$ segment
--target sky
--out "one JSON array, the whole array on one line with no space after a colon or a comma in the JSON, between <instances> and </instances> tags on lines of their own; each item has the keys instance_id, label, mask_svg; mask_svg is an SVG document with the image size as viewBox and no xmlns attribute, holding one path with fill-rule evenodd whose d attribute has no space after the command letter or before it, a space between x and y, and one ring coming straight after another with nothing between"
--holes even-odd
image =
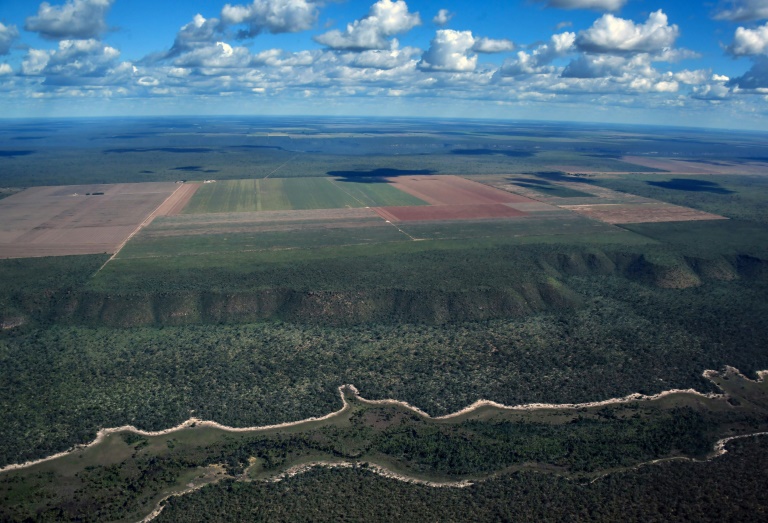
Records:
<instances>
[{"instance_id":1,"label":"sky","mask_svg":"<svg viewBox=\"0 0 768 523\"><path fill-rule=\"evenodd\" d=\"M225 2L214 0L0 0L0 117L187 115L329 115L497 118L651 124L768 130L768 0L715 0L708 2L673 0L347 0L245 0Z\"/></svg>"}]
</instances>

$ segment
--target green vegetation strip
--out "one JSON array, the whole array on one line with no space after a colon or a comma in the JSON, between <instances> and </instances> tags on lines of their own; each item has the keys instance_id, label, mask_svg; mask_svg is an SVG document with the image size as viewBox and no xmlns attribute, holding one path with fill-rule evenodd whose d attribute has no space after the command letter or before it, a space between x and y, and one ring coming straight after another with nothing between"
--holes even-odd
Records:
<instances>
[{"instance_id":1,"label":"green vegetation strip","mask_svg":"<svg viewBox=\"0 0 768 523\"><path fill-rule=\"evenodd\" d=\"M768 384L764 381L752 382L731 369L722 374L704 373L726 392L722 395L704 395L690 391L670 391L650 398L636 395L620 399L580 405L537 405L509 407L483 401L452 415L434 419L408 405L392 400L371 401L360 398L353 386L341 387L343 409L324 417L270 427L235 429L193 419L174 429L153 433L126 427L101 431L95 442L52 459L20 467L7 467L0 476L0 495L5 500L0 510L3 519L21 520L27 517L73 519L87 514L88 519L107 521L141 517L152 511L159 501L174 493L180 493L227 478L245 481L281 479L314 464L355 463L394 478L440 486L448 481L460 486L462 480L487 478L490 474L528 468L585 478L663 458L710 458L723 454L726 441L764 431L768 426L764 418L768 407Z\"/></svg>"}]
</instances>

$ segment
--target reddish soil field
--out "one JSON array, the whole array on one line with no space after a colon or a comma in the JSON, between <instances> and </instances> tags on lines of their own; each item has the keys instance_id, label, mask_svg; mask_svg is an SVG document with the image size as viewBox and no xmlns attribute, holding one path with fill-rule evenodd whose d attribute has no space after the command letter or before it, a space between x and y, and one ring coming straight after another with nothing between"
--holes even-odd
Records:
<instances>
[{"instance_id":1,"label":"reddish soil field","mask_svg":"<svg viewBox=\"0 0 768 523\"><path fill-rule=\"evenodd\" d=\"M198 183L192 183L188 184L184 184L156 210L156 216L172 216L180 214L183 209L184 209L201 185Z\"/></svg>"},{"instance_id":2,"label":"reddish soil field","mask_svg":"<svg viewBox=\"0 0 768 523\"><path fill-rule=\"evenodd\" d=\"M422 200L432 205L461 205L518 203L535 201L520 195L514 194L479 183L455 176L447 175L435 175L431 176L406 176L386 179L397 188Z\"/></svg>"},{"instance_id":3,"label":"reddish soil field","mask_svg":"<svg viewBox=\"0 0 768 523\"><path fill-rule=\"evenodd\" d=\"M507 218L525 216L527 213L521 211L500 203L492 204L446 205L423 206L385 207L373 209L383 218L389 221L421 221L444 220L461 220L491 218Z\"/></svg>"}]
</instances>

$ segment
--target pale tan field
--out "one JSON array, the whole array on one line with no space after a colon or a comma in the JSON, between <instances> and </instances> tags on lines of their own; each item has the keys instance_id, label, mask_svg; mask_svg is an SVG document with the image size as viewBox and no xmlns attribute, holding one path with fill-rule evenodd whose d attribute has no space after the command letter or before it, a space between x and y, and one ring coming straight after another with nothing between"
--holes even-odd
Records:
<instances>
[{"instance_id":1,"label":"pale tan field","mask_svg":"<svg viewBox=\"0 0 768 523\"><path fill-rule=\"evenodd\" d=\"M685 207L660 202L658 203L632 204L565 205L561 207L610 224L641 223L712 220L722 220L727 218L713 214Z\"/></svg>"},{"instance_id":2,"label":"pale tan field","mask_svg":"<svg viewBox=\"0 0 768 523\"><path fill-rule=\"evenodd\" d=\"M113 253L179 186L173 183L143 183L137 184L95 185L40 187L31 188L0 201L0 222L2 226L0 233L0 258L32 257L62 255Z\"/></svg>"},{"instance_id":3,"label":"pale tan field","mask_svg":"<svg viewBox=\"0 0 768 523\"><path fill-rule=\"evenodd\" d=\"M764 162L738 162L740 163L719 160L717 161L698 161L682 160L667 158L655 158L639 156L624 156L622 161L639 165L655 169L659 169L678 174L738 174L751 175L768 174L768 163Z\"/></svg>"},{"instance_id":4,"label":"pale tan field","mask_svg":"<svg viewBox=\"0 0 768 523\"><path fill-rule=\"evenodd\" d=\"M483 178L483 182L498 188L525 196L534 200L538 200L539 204L564 209L610 224L713 220L728 219L721 216L690 208L666 203L661 201L632 194L621 192L587 183L557 181L557 186L583 193L583 196L566 197L549 195L541 191L508 182L509 177ZM515 176L520 180L520 175L509 175Z\"/></svg>"},{"instance_id":5,"label":"pale tan field","mask_svg":"<svg viewBox=\"0 0 768 523\"><path fill-rule=\"evenodd\" d=\"M155 215L158 216L174 216L180 214L200 187L201 183L185 183L174 192L161 206L157 208Z\"/></svg>"}]
</instances>

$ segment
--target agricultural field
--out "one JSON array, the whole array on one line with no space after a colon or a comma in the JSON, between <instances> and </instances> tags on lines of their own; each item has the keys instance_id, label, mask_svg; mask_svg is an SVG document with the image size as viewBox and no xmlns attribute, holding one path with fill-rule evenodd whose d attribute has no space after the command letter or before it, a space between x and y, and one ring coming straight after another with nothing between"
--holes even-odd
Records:
<instances>
[{"instance_id":1,"label":"agricultural field","mask_svg":"<svg viewBox=\"0 0 768 523\"><path fill-rule=\"evenodd\" d=\"M685 160L669 158L640 157L635 156L628 156L621 159L627 162L647 167L652 170L663 171L678 174L703 175L725 175L729 174L752 175L758 175L768 173L768 162L762 161L752 161L741 159L735 161L711 160Z\"/></svg>"},{"instance_id":2,"label":"agricultural field","mask_svg":"<svg viewBox=\"0 0 768 523\"><path fill-rule=\"evenodd\" d=\"M625 231L580 218L578 214L511 192L456 176L404 176L370 180L364 183L322 179L247 180L205 184L198 190L181 215L161 217L145 228L116 256L113 263L124 264L133 259L196 255L203 266L210 255L291 249L310 249L382 243L493 238L502 242L533 236L541 236L614 234L616 238L627 235ZM366 198L372 205L364 207L349 206L344 198L333 200L342 193L322 193L318 188L339 188L345 194L354 194L358 205ZM219 208L227 212L197 212L207 195L220 200L221 206L207 205L208 210ZM258 210L250 210L253 203L272 201ZM420 204L416 205L388 206L392 202ZM280 208L276 210L266 210L265 206ZM248 206L241 202L250 197Z\"/></svg>"},{"instance_id":3,"label":"agricultural field","mask_svg":"<svg viewBox=\"0 0 768 523\"><path fill-rule=\"evenodd\" d=\"M350 207L375 207L387 205L424 205L421 200L400 192L382 180L377 183L361 183L347 182L329 178L274 178L261 180L236 180L207 183L198 191L184 210L188 214L291 210L329 209Z\"/></svg>"},{"instance_id":4,"label":"agricultural field","mask_svg":"<svg viewBox=\"0 0 768 523\"><path fill-rule=\"evenodd\" d=\"M482 180L492 186L520 193L529 197L610 224L623 224L657 222L683 222L703 220L707 221L727 219L722 216L627 193L613 190L597 185L597 180L572 181L557 172L542 175L546 178L555 178L557 182L550 181L536 177L481 177Z\"/></svg>"},{"instance_id":5,"label":"agricultural field","mask_svg":"<svg viewBox=\"0 0 768 523\"><path fill-rule=\"evenodd\" d=\"M180 189L180 185L164 183L93 185L30 188L0 201L0 222L4 223L0 236L0 258L15 258L85 254L113 253L167 200Z\"/></svg>"}]
</instances>

